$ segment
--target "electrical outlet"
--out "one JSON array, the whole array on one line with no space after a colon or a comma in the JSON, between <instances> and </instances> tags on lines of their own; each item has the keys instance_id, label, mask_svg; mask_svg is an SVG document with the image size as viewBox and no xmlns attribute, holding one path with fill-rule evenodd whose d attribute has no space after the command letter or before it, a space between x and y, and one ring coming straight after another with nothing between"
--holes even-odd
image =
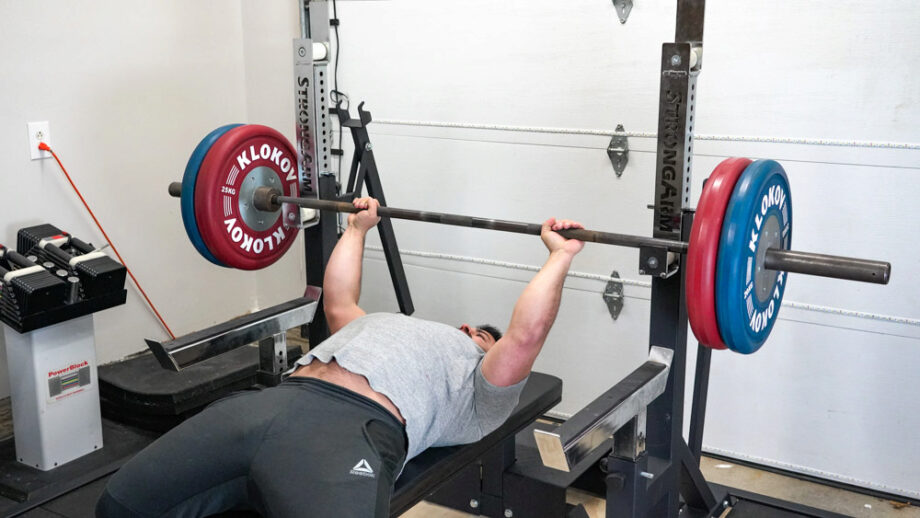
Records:
<instances>
[{"instance_id":1,"label":"electrical outlet","mask_svg":"<svg viewBox=\"0 0 920 518\"><path fill-rule=\"evenodd\" d=\"M40 122L32 122L28 123L29 145L31 160L43 159L52 157L50 152L39 150L38 146L40 142L44 142L51 147L50 125L48 121L42 121Z\"/></svg>"}]
</instances>

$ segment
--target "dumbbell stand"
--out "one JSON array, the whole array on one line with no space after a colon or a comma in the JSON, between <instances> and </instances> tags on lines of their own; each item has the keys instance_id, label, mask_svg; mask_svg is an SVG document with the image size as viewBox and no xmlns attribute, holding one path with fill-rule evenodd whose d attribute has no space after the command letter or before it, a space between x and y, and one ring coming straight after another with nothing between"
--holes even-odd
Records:
<instances>
[{"instance_id":1,"label":"dumbbell stand","mask_svg":"<svg viewBox=\"0 0 920 518\"><path fill-rule=\"evenodd\" d=\"M19 462L43 471L50 470L103 447L103 445L92 314L21 334L9 326L4 326L13 416L16 457Z\"/></svg>"}]
</instances>

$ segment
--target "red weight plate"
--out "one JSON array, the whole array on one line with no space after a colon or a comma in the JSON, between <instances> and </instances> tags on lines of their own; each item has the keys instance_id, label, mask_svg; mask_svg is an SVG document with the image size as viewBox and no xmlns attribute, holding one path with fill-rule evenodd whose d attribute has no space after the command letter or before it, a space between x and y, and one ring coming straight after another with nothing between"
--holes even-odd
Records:
<instances>
[{"instance_id":1,"label":"red weight plate","mask_svg":"<svg viewBox=\"0 0 920 518\"><path fill-rule=\"evenodd\" d=\"M282 211L268 212L258 211L251 205L251 195L254 188L260 186L273 187L290 196L299 196L298 170L295 151L286 138L277 131L261 125L245 125L230 130L212 145L200 167L195 190L195 215L202 238L215 257L227 266L240 269L252 270L266 267L278 260L294 242L298 229L285 227L282 223Z\"/></svg>"},{"instance_id":2,"label":"red weight plate","mask_svg":"<svg viewBox=\"0 0 920 518\"><path fill-rule=\"evenodd\" d=\"M685 274L687 308L689 321L694 334L700 343L714 349L727 349L720 335L715 306L715 283L718 252L725 211L739 177L752 160L745 158L729 158L720 163L714 170L705 184L699 201L691 231Z\"/></svg>"}]
</instances>

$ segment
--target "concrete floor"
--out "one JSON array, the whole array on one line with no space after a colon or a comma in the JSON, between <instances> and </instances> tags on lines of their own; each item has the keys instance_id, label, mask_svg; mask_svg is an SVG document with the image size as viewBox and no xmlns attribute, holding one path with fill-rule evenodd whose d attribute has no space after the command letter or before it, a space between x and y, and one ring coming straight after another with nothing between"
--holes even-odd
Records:
<instances>
[{"instance_id":1,"label":"concrete floor","mask_svg":"<svg viewBox=\"0 0 920 518\"><path fill-rule=\"evenodd\" d=\"M876 498L823 485L709 458L703 458L702 471L709 481L847 515L862 518L920 518L920 508L889 500ZM471 515L424 502L401 515L405 518L463 518ZM569 490L567 500L573 504L584 504L591 518L605 518L606 505L603 500L578 490Z\"/></svg>"},{"instance_id":2,"label":"concrete floor","mask_svg":"<svg viewBox=\"0 0 920 518\"><path fill-rule=\"evenodd\" d=\"M894 501L866 496L861 494L751 468L732 464L724 461L704 458L702 462L702 471L709 481L823 509L854 517L877 517L920 518L920 508Z\"/></svg>"}]
</instances>

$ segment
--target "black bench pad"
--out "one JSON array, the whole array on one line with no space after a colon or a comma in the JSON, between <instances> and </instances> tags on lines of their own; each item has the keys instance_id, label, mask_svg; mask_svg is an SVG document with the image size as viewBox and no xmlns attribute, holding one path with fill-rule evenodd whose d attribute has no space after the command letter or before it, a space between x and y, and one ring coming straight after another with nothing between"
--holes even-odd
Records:
<instances>
[{"instance_id":1,"label":"black bench pad","mask_svg":"<svg viewBox=\"0 0 920 518\"><path fill-rule=\"evenodd\" d=\"M391 501L390 512L391 516L399 516L434 491L442 484L497 445L510 438L552 408L562 399L562 382L559 378L546 374L534 372L530 376L524 388L518 405L504 424L478 442L466 445L436 448L430 448L409 462L397 480Z\"/></svg>"}]
</instances>

